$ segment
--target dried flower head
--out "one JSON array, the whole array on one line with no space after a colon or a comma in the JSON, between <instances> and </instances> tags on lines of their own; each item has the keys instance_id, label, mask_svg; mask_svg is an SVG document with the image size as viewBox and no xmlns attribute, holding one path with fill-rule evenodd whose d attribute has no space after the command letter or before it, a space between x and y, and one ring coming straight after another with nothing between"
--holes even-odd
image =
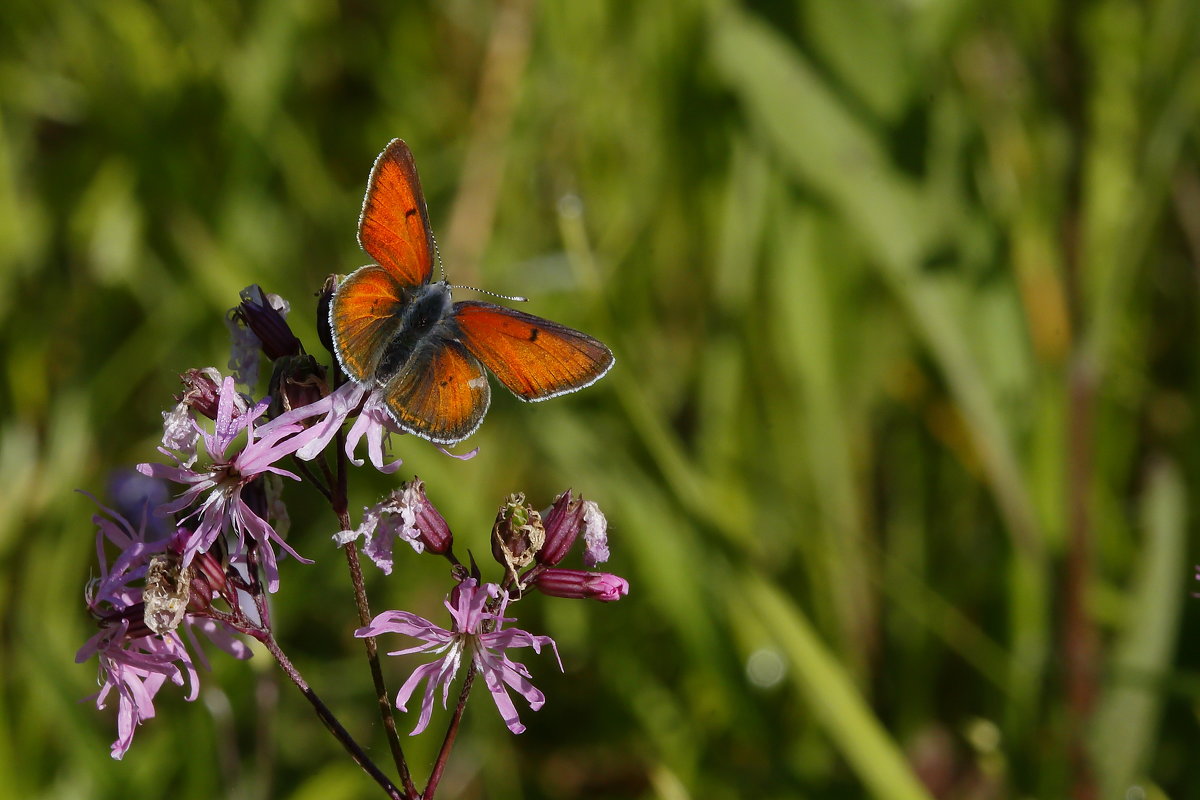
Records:
<instances>
[{"instance_id":1,"label":"dried flower head","mask_svg":"<svg viewBox=\"0 0 1200 800\"><path fill-rule=\"evenodd\" d=\"M500 507L492 531L492 553L497 562L504 566L507 573L515 579L519 571L531 565L546 541L546 533L540 513L527 504L523 493L510 494Z\"/></svg>"}]
</instances>

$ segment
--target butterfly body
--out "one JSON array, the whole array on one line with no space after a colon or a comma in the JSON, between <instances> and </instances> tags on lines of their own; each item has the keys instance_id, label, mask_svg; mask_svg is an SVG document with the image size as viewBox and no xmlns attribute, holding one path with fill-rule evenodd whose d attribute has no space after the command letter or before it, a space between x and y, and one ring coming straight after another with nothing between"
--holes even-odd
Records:
<instances>
[{"instance_id":1,"label":"butterfly body","mask_svg":"<svg viewBox=\"0 0 1200 800\"><path fill-rule=\"evenodd\" d=\"M434 347L453 333L451 327L452 299L450 289L443 281L418 287L411 292L411 299L400 309L400 326L386 345L375 371L375 380L382 384L398 373L410 360L418 355L422 347Z\"/></svg>"},{"instance_id":2,"label":"butterfly body","mask_svg":"<svg viewBox=\"0 0 1200 800\"><path fill-rule=\"evenodd\" d=\"M478 428L491 402L485 366L522 401L539 401L577 390L595 382L611 368L614 360L610 349L592 337L544 318L485 302L469 301L453 302L447 281L431 282L435 249L413 156L403 141L394 139L377 159L370 177L359 227L359 243L378 263L359 268L340 284L330 304L329 321L336 355L344 372L354 381L369 384L383 393L387 407L400 428L437 443L450 444L466 438Z\"/></svg>"}]
</instances>

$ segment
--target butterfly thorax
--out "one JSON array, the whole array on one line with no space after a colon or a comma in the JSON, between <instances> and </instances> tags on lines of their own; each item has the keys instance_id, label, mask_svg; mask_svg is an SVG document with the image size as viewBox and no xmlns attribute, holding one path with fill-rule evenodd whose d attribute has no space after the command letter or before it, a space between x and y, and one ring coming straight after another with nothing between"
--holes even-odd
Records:
<instances>
[{"instance_id":1,"label":"butterfly thorax","mask_svg":"<svg viewBox=\"0 0 1200 800\"><path fill-rule=\"evenodd\" d=\"M411 299L405 304L399 327L386 346L375 371L376 381L385 382L398 373L420 349L422 345L431 346L437 341L436 330L452 311L451 291L445 281L417 286L412 292Z\"/></svg>"}]
</instances>

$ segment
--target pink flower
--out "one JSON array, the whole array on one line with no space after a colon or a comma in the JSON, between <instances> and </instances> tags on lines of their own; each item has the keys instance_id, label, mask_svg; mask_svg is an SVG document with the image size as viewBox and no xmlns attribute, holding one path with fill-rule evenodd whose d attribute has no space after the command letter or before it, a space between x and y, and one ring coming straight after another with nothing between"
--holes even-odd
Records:
<instances>
[{"instance_id":1,"label":"pink flower","mask_svg":"<svg viewBox=\"0 0 1200 800\"><path fill-rule=\"evenodd\" d=\"M358 629L354 634L360 638L389 633L399 633L422 640L422 644L388 653L393 656L414 653L443 653L437 660L416 669L398 692L396 706L407 711L407 704L420 682L426 681L419 720L411 735L421 733L429 724L437 687L442 687L443 707L447 704L450 684L457 674L464 655L471 659L490 692L502 718L511 732L520 734L524 730L506 686L516 690L535 711L543 706L546 698L530 681L531 675L524 666L510 660L502 651L517 647L532 647L537 654L546 643L553 648L561 671L562 667L554 641L549 636L537 636L519 629L502 629L502 624L516 620L503 617L508 597L495 583L479 587L474 579L468 579L454 589L445 604L453 619L453 630L442 629L423 617L404 611L388 611L377 616L368 626ZM499 606L494 612L486 610L489 599L499 599ZM484 632L493 622L494 630Z\"/></svg>"},{"instance_id":2,"label":"pink flower","mask_svg":"<svg viewBox=\"0 0 1200 800\"><path fill-rule=\"evenodd\" d=\"M198 687L196 670L178 635L173 633L161 637L145 636L134 639L128 636L130 621L122 620L115 625L101 630L80 649L75 659L79 664L96 654L99 658L101 689L89 699L95 699L98 710L106 707L106 699L115 688L118 695L118 736L110 748L113 759L121 759L130 746L137 725L154 716L153 698L168 679L177 685L183 685L186 675L191 687L186 699L192 701L197 697Z\"/></svg>"},{"instance_id":3,"label":"pink flower","mask_svg":"<svg viewBox=\"0 0 1200 800\"><path fill-rule=\"evenodd\" d=\"M180 635L180 629L186 633L202 664L203 660L192 627L197 627L221 648L238 658L249 658L250 650L215 621L187 614L180 628L158 636L151 633L144 620L143 589L135 584L145 578L149 559L167 550L168 540L147 542L144 522L136 529L123 517L110 509L99 506L107 516L98 514L92 518L98 527L97 542L100 576L89 584L86 595L89 608L100 624L101 630L80 648L75 659L79 664L96 654L99 660L100 690L91 697L102 710L114 689L118 698L118 735L111 748L112 758L121 759L130 746L137 725L155 715L153 698L168 680L177 685L190 684L187 700L194 700L198 692L197 672L193 660ZM118 554L110 566L108 557L109 546L115 546Z\"/></svg>"},{"instance_id":4,"label":"pink flower","mask_svg":"<svg viewBox=\"0 0 1200 800\"><path fill-rule=\"evenodd\" d=\"M354 458L354 452L365 436L368 447L368 457L375 468L386 474L394 473L402 464L400 458L387 463L383 445L390 433L404 433L394 423L380 393L363 384L347 382L319 401L285 413L268 425L295 424L317 417L323 417L312 424L311 430L316 431L314 437L296 453L299 458L309 460L317 457L334 438L345 422L353 415L358 414L346 437L345 452L351 463L361 467L363 460Z\"/></svg>"},{"instance_id":5,"label":"pink flower","mask_svg":"<svg viewBox=\"0 0 1200 800\"><path fill-rule=\"evenodd\" d=\"M236 414L239 398L232 377L226 377L222 384L215 427L212 433L200 430L211 462L206 469L197 469L182 461L176 466L148 463L138 464L138 470L146 475L170 480L188 487L177 499L160 507L158 514L173 514L197 504L188 517L200 516L194 535L183 550L183 566L189 565L198 552L206 552L221 533L228 528L237 533L239 548L230 554L235 558L244 558L247 533L260 545L261 561L270 592L278 589L278 573L272 543L303 563L312 562L297 555L267 521L253 511L243 498L243 490L259 476L270 473L299 480L298 476L273 464L294 453L312 440L318 432L298 424L278 424L278 420L262 427L255 436L254 421L266 411L269 401L265 400L244 413ZM246 431L246 445L236 453L229 454L230 445L242 430Z\"/></svg>"}]
</instances>

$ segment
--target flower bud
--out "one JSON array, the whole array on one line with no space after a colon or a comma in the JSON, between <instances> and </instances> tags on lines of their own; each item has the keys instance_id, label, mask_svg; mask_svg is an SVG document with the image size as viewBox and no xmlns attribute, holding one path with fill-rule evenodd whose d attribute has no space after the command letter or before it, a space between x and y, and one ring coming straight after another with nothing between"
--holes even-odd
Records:
<instances>
[{"instance_id":1,"label":"flower bud","mask_svg":"<svg viewBox=\"0 0 1200 800\"><path fill-rule=\"evenodd\" d=\"M552 568L543 570L534 578L533 585L547 595L575 599L593 599L604 602L613 602L628 594L629 584L625 579L613 574L576 570Z\"/></svg>"},{"instance_id":2,"label":"flower bud","mask_svg":"<svg viewBox=\"0 0 1200 800\"><path fill-rule=\"evenodd\" d=\"M572 491L568 490L558 496L553 505L542 515L545 531L545 544L536 554L537 563L547 566L555 566L564 558L569 551L583 525L584 515L584 503L581 497L572 497Z\"/></svg>"},{"instance_id":3,"label":"flower bud","mask_svg":"<svg viewBox=\"0 0 1200 800\"><path fill-rule=\"evenodd\" d=\"M148 627L145 617L146 603L138 602L121 611L112 613L99 617L99 627L106 632L106 638L112 639L118 637L122 640L131 640L154 635L155 631Z\"/></svg>"},{"instance_id":4,"label":"flower bud","mask_svg":"<svg viewBox=\"0 0 1200 800\"><path fill-rule=\"evenodd\" d=\"M289 309L287 302L277 295L265 294L258 285L251 285L239 293L243 301L231 311L231 317L249 328L259 340L263 353L273 361L285 356L302 354L303 350L300 340L292 333L285 316Z\"/></svg>"},{"instance_id":5,"label":"flower bud","mask_svg":"<svg viewBox=\"0 0 1200 800\"><path fill-rule=\"evenodd\" d=\"M214 597L222 596L232 603L236 598L229 585L224 567L211 553L205 552L195 555L191 565L193 581L190 610L205 610L210 607Z\"/></svg>"},{"instance_id":6,"label":"flower bud","mask_svg":"<svg viewBox=\"0 0 1200 800\"><path fill-rule=\"evenodd\" d=\"M492 534L492 556L513 575L532 564L537 553L544 546L546 535L540 513L527 504L523 493L510 494L498 512Z\"/></svg>"},{"instance_id":7,"label":"flower bud","mask_svg":"<svg viewBox=\"0 0 1200 800\"><path fill-rule=\"evenodd\" d=\"M211 420L216 420L218 410L221 378L218 372L212 368L201 369L190 369L180 375L180 379L184 386L184 393L175 397L178 403L184 406L189 407Z\"/></svg>"},{"instance_id":8,"label":"flower bud","mask_svg":"<svg viewBox=\"0 0 1200 800\"><path fill-rule=\"evenodd\" d=\"M414 476L413 480L403 485L403 500L413 511L415 519L414 524L426 551L438 554L445 554L452 547L453 537L446 521L437 509L426 497L423 481Z\"/></svg>"},{"instance_id":9,"label":"flower bud","mask_svg":"<svg viewBox=\"0 0 1200 800\"><path fill-rule=\"evenodd\" d=\"M328 388L324 379L324 370L314 357L306 354L285 356L275 361L269 385L268 392L272 399L271 416L275 417L294 409L306 406L316 402L328 394Z\"/></svg>"}]
</instances>

